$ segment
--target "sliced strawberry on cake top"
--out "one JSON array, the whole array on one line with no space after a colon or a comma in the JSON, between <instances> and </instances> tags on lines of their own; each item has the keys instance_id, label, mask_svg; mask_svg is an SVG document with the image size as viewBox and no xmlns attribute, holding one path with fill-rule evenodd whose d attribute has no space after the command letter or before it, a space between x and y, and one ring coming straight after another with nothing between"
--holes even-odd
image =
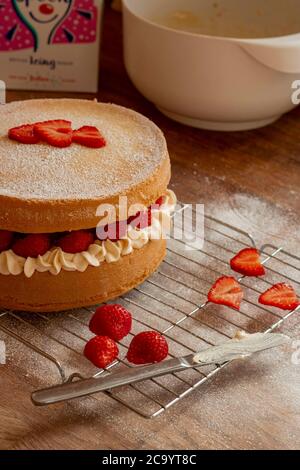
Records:
<instances>
[{"instance_id":1,"label":"sliced strawberry on cake top","mask_svg":"<svg viewBox=\"0 0 300 470\"><path fill-rule=\"evenodd\" d=\"M32 124L25 124L27 125L22 125L18 127L13 128L9 130L8 135L9 139L25 144L34 144L38 143L40 139L39 138L34 132L34 125Z\"/></svg>"},{"instance_id":2,"label":"sliced strawberry on cake top","mask_svg":"<svg viewBox=\"0 0 300 470\"><path fill-rule=\"evenodd\" d=\"M41 140L53 146L62 148L69 147L72 142L72 126L70 121L62 120L51 120L49 121L41 122L34 124L34 132L37 137Z\"/></svg>"},{"instance_id":3,"label":"sliced strawberry on cake top","mask_svg":"<svg viewBox=\"0 0 300 470\"><path fill-rule=\"evenodd\" d=\"M283 310L289 310L291 311L297 308L300 304L299 298L298 298L296 293L293 287L285 283L280 283L273 286L265 292L259 297L259 301L261 304L270 306L277 307Z\"/></svg>"},{"instance_id":4,"label":"sliced strawberry on cake top","mask_svg":"<svg viewBox=\"0 0 300 470\"><path fill-rule=\"evenodd\" d=\"M225 305L233 308L239 310L241 302L243 298L243 292L240 285L236 279L232 277L224 277L219 278L213 286L208 294L208 301L216 304Z\"/></svg>"},{"instance_id":5,"label":"sliced strawberry on cake top","mask_svg":"<svg viewBox=\"0 0 300 470\"><path fill-rule=\"evenodd\" d=\"M97 128L93 126L84 126L79 129L74 131L73 130L73 134L72 138L73 142L80 144L87 147L94 148L101 148L105 146L106 146L106 141Z\"/></svg>"},{"instance_id":6,"label":"sliced strawberry on cake top","mask_svg":"<svg viewBox=\"0 0 300 470\"><path fill-rule=\"evenodd\" d=\"M246 276L251 276L256 277L265 275L265 269L261 262L259 253L257 249L253 248L246 248L239 252L230 262L231 268L235 271Z\"/></svg>"}]
</instances>

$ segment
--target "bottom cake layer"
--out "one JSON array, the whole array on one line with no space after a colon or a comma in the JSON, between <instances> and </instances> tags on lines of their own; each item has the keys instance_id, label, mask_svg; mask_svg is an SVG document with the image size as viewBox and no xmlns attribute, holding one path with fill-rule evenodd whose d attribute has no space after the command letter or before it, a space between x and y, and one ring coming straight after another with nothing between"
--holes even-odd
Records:
<instances>
[{"instance_id":1,"label":"bottom cake layer","mask_svg":"<svg viewBox=\"0 0 300 470\"><path fill-rule=\"evenodd\" d=\"M154 272L163 260L166 253L166 240L152 240L141 249L133 251L130 255L122 257L117 263L102 263L99 268L89 267L84 273L63 271L57 277L48 272L42 273L37 272L30 278L26 278L24 274L4 276L0 274L0 307L9 309L36 312L53 312L94 305L113 299L132 289L141 283Z\"/></svg>"}]
</instances>

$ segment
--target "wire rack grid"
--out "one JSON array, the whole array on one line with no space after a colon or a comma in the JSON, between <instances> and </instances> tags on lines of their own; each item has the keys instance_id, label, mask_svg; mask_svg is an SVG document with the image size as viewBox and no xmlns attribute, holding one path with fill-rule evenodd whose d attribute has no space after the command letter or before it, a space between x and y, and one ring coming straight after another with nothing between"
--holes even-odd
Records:
<instances>
[{"instance_id":1,"label":"wire rack grid","mask_svg":"<svg viewBox=\"0 0 300 470\"><path fill-rule=\"evenodd\" d=\"M117 300L132 312L134 320L133 332L120 343L120 359L104 370L96 370L83 356L82 352L85 344L91 337L88 325L95 308L86 308L55 314L37 314L0 310L0 330L9 350L9 366L14 367L36 387L70 381L92 376L97 377L132 366L124 359L132 336L143 330L154 329L164 334L169 343L170 357L183 356L223 342L234 337L237 331L242 330L248 333L261 332L271 332L279 327L298 310L282 314L276 309L262 307L257 301L259 295L276 282L290 282L297 288L300 284L300 258L290 254L281 247L265 244L261 249L263 263L268 267L266 278L238 278L244 289L245 298L240 311L207 303L207 293L213 282L222 275L232 275L228 261L243 248L256 245L253 237L244 231L206 215L204 224L205 230L205 242L202 250L186 250L186 241L170 238L167 257L155 274L134 290ZM220 371L222 366L191 369L106 392L109 397L146 418L155 418L181 400ZM175 214L174 225L184 212L188 206L181 205ZM97 401L101 407L102 393L89 398Z\"/></svg>"}]
</instances>

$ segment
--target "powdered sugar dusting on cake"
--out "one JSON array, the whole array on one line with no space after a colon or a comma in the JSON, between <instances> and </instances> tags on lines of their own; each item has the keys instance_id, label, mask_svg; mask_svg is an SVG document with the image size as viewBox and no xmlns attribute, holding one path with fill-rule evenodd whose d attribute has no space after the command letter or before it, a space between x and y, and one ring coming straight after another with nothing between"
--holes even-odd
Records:
<instances>
[{"instance_id":1,"label":"powdered sugar dusting on cake","mask_svg":"<svg viewBox=\"0 0 300 470\"><path fill-rule=\"evenodd\" d=\"M12 103L0 107L0 195L22 199L43 200L63 200L103 198L118 194L150 177L161 164L166 155L165 141L159 129L148 119L130 110L114 105L97 103L92 101L59 99L61 100L36 100ZM10 128L21 125L52 119L66 119L71 121L74 129L87 125L96 126L107 140L107 147L100 149L90 149L76 144L64 149L52 147L47 144L25 145L9 140L7 134Z\"/></svg>"}]
</instances>

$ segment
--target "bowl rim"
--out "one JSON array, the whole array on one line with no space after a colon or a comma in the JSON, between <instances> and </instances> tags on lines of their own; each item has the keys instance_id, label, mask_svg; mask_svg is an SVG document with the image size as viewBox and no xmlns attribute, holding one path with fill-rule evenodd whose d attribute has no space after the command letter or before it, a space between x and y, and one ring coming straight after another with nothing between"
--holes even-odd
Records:
<instances>
[{"instance_id":1,"label":"bowl rim","mask_svg":"<svg viewBox=\"0 0 300 470\"><path fill-rule=\"evenodd\" d=\"M286 40L287 38L291 39L295 38L295 42L300 43L300 32L287 35L280 36L249 38L245 38L222 36L216 36L205 34L195 33L187 31L175 29L161 24L151 20L137 13L131 8L129 7L128 3L131 0L122 0L122 4L125 9L133 16L140 21L158 29L178 35L212 40L219 41L223 41L235 43L252 44L260 44L269 45L273 47L277 45L273 43L279 41L282 39ZM279 46L283 46L282 42L281 44L276 44ZM294 44L291 40L290 45Z\"/></svg>"}]
</instances>

